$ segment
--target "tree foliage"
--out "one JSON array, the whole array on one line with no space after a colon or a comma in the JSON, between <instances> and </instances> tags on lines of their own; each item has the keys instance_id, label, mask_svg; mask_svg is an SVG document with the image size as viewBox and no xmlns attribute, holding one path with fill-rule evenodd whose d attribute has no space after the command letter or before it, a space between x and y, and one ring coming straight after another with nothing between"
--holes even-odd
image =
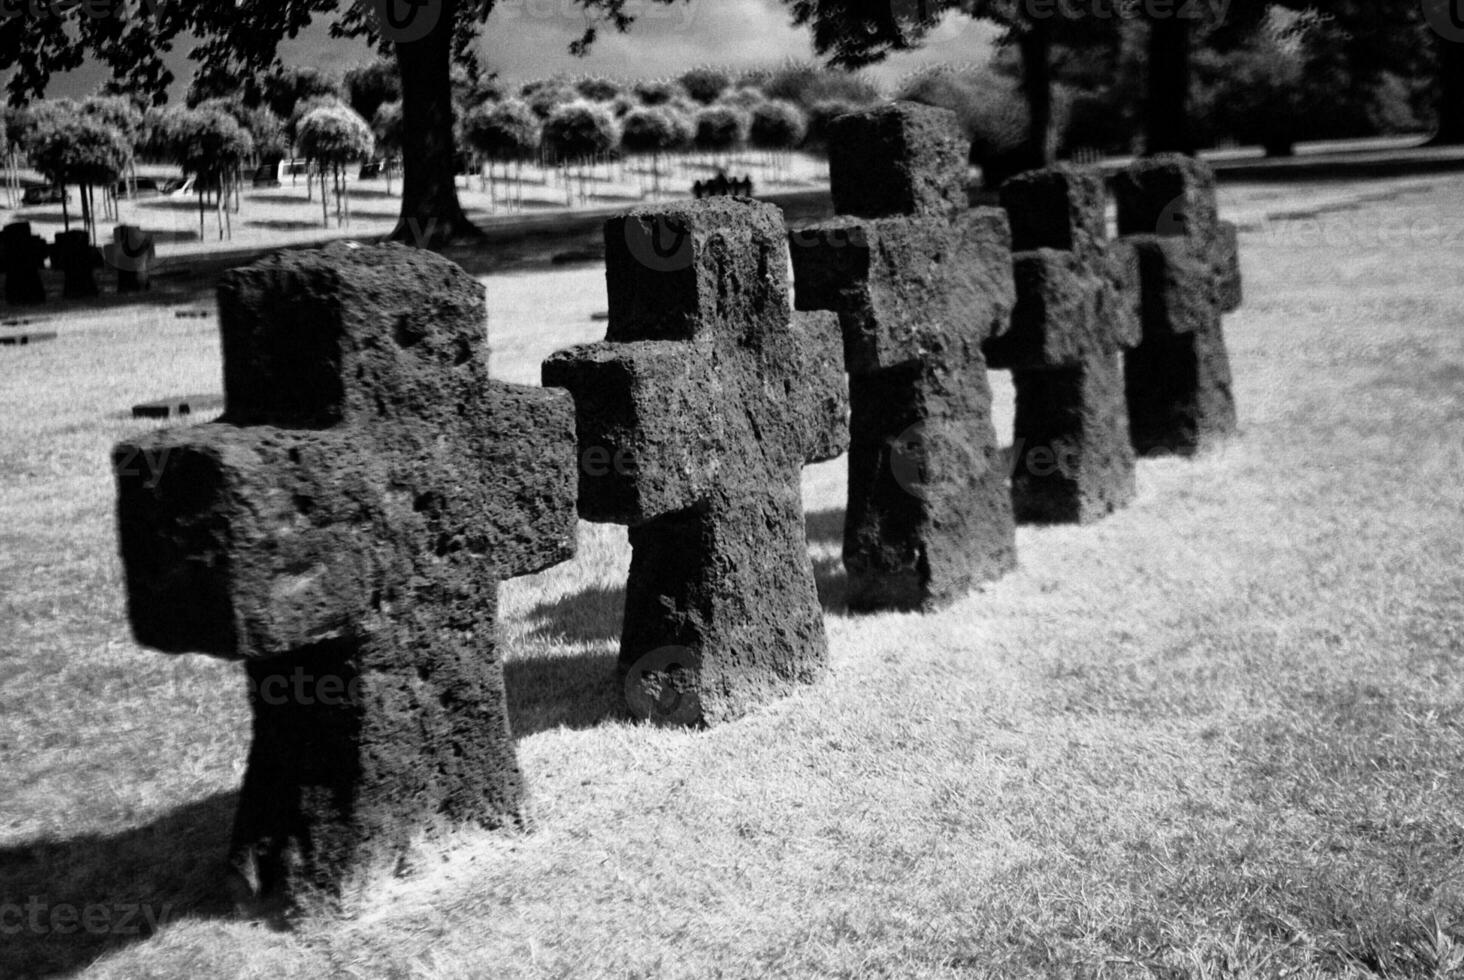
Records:
<instances>
[{"instance_id":1,"label":"tree foliage","mask_svg":"<svg viewBox=\"0 0 1464 980\"><path fill-rule=\"evenodd\" d=\"M807 130L806 116L795 104L781 100L767 100L752 108L748 139L752 146L766 150L791 150L801 145Z\"/></svg>"},{"instance_id":2,"label":"tree foliage","mask_svg":"<svg viewBox=\"0 0 1464 980\"><path fill-rule=\"evenodd\" d=\"M368 159L374 152L375 138L370 126L355 112L343 103L315 108L304 116L298 127L298 142L302 153L307 159L320 162L325 167L338 167L347 163Z\"/></svg>"},{"instance_id":3,"label":"tree foliage","mask_svg":"<svg viewBox=\"0 0 1464 980\"><path fill-rule=\"evenodd\" d=\"M479 105L466 116L462 124L463 141L475 151L488 159L497 161L526 159L534 154L539 146L542 126L538 117L524 101L514 99L495 103L490 102Z\"/></svg>"},{"instance_id":4,"label":"tree foliage","mask_svg":"<svg viewBox=\"0 0 1464 980\"><path fill-rule=\"evenodd\" d=\"M625 151L632 154L656 154L685 149L691 142L693 133L690 121L684 114L669 106L643 106L628 113L622 121L621 144Z\"/></svg>"},{"instance_id":5,"label":"tree foliage","mask_svg":"<svg viewBox=\"0 0 1464 980\"><path fill-rule=\"evenodd\" d=\"M578 102L558 108L543 125L542 145L551 159L560 162L568 162L590 158L607 153L618 145L620 133L615 118L603 105L585 102Z\"/></svg>"}]
</instances>

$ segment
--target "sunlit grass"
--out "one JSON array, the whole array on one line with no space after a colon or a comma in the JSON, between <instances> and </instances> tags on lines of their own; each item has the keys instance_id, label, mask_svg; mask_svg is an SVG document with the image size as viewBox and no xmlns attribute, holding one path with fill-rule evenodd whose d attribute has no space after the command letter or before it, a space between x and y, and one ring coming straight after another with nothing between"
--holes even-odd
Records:
<instances>
[{"instance_id":1,"label":"sunlit grass","mask_svg":"<svg viewBox=\"0 0 1464 980\"><path fill-rule=\"evenodd\" d=\"M1464 962L1464 494L1464 251L1427 240L1368 246L1367 230L1387 221L1464 220L1464 183L1436 179L1426 190L1318 216L1354 247L1299 246L1276 222L1242 237L1247 303L1227 323L1244 433L1229 449L1195 460L1143 461L1136 505L1093 527L1021 529L1019 571L938 615L850 617L842 609L837 537L845 482L839 461L807 470L804 494L828 615L832 668L821 683L732 725L698 734L634 726L620 715L612 668L628 549L623 528L583 525L575 561L502 588L508 685L530 797L528 834L468 836L449 860L426 860L353 923L284 935L230 920L212 898L248 737L242 683L236 668L197 657L165 658L130 642L115 551L107 447L139 424L115 415L142 398L218 388L215 324L142 308L66 317L56 343L0 352L0 581L0 772L0 901L167 906L174 921L153 938L22 934L0 937L0 976L85 968L92 977L1069 976L1095 977L1456 976ZM532 384L548 351L602 334L603 274L586 269L488 279L495 376ZM994 375L1002 431L1010 428L1010 384Z\"/></svg>"}]
</instances>

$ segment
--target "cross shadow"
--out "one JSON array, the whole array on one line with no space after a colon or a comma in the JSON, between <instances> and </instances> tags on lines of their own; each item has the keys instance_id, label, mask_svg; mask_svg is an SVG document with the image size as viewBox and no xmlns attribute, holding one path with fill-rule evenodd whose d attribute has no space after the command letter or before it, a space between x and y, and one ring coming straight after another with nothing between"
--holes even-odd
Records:
<instances>
[{"instance_id":1,"label":"cross shadow","mask_svg":"<svg viewBox=\"0 0 1464 980\"><path fill-rule=\"evenodd\" d=\"M238 793L225 792L179 807L148 824L109 834L86 834L62 840L41 840L0 849L0 907L5 935L0 945L0 976L16 979L52 977L77 971L108 952L145 940L163 925L184 918L213 918L233 915L220 856L226 854Z\"/></svg>"},{"instance_id":2,"label":"cross shadow","mask_svg":"<svg viewBox=\"0 0 1464 980\"><path fill-rule=\"evenodd\" d=\"M504 667L511 730L517 738L557 727L576 729L591 728L614 718L626 718L616 668L625 595L624 585L594 585L580 592L537 604L525 617L532 625L528 634L533 639L591 649L573 653L533 653L506 660Z\"/></svg>"},{"instance_id":3,"label":"cross shadow","mask_svg":"<svg viewBox=\"0 0 1464 980\"><path fill-rule=\"evenodd\" d=\"M807 540L811 544L827 544L842 545L846 512L844 508L807 512L805 518Z\"/></svg>"}]
</instances>

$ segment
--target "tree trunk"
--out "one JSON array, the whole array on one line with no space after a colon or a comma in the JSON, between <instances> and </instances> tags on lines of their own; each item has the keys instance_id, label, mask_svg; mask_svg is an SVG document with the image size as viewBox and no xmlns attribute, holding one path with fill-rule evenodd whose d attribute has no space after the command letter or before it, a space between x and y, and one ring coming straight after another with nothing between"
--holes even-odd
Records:
<instances>
[{"instance_id":1,"label":"tree trunk","mask_svg":"<svg viewBox=\"0 0 1464 980\"><path fill-rule=\"evenodd\" d=\"M1435 81L1435 101L1438 117L1436 134L1430 142L1434 145L1451 145L1464 144L1464 42L1453 41L1440 36L1435 39L1437 62Z\"/></svg>"},{"instance_id":2,"label":"tree trunk","mask_svg":"<svg viewBox=\"0 0 1464 980\"><path fill-rule=\"evenodd\" d=\"M1190 20L1176 15L1151 19L1149 23L1146 116L1146 155L1165 153L1180 153L1193 155L1195 151L1188 120L1188 96L1190 84Z\"/></svg>"},{"instance_id":3,"label":"tree trunk","mask_svg":"<svg viewBox=\"0 0 1464 980\"><path fill-rule=\"evenodd\" d=\"M468 220L459 203L455 183L455 149L450 64L451 40L457 15L457 0L438 0L436 26L422 39L394 44L401 78L403 116L410 124L410 137L403 140L403 193L399 222L390 237L422 247L433 247L457 239L482 237L482 232Z\"/></svg>"},{"instance_id":4,"label":"tree trunk","mask_svg":"<svg viewBox=\"0 0 1464 980\"><path fill-rule=\"evenodd\" d=\"M1046 167L1053 161L1049 149L1049 134L1052 118L1051 27L1044 19L1037 19L1020 36L1018 41L1022 64L1022 90L1028 106L1029 118L1026 137L1017 158L1015 172Z\"/></svg>"}]
</instances>

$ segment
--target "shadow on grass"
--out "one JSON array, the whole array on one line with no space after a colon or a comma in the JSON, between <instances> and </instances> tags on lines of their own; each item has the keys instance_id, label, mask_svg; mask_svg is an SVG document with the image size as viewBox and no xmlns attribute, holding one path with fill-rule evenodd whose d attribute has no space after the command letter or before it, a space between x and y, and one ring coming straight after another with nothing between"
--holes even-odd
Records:
<instances>
[{"instance_id":1,"label":"shadow on grass","mask_svg":"<svg viewBox=\"0 0 1464 980\"><path fill-rule=\"evenodd\" d=\"M807 539L810 545L819 544L832 544L842 546L846 511L842 508L805 513L805 519Z\"/></svg>"},{"instance_id":2,"label":"shadow on grass","mask_svg":"<svg viewBox=\"0 0 1464 980\"><path fill-rule=\"evenodd\" d=\"M262 228L277 231L329 230L319 221L307 221L284 219L258 219L244 221L245 226Z\"/></svg>"},{"instance_id":3,"label":"shadow on grass","mask_svg":"<svg viewBox=\"0 0 1464 980\"><path fill-rule=\"evenodd\" d=\"M556 728L577 730L593 728L612 720L627 718L617 673L617 643L609 650L571 654L540 654L507 661L503 667L511 732L516 739Z\"/></svg>"},{"instance_id":4,"label":"shadow on grass","mask_svg":"<svg viewBox=\"0 0 1464 980\"><path fill-rule=\"evenodd\" d=\"M40 841L0 849L0 926L5 936L0 945L0 975L7 978L48 977L75 972L109 951L144 940L162 926L179 919L231 916L221 856L226 854L238 793L227 792L185 805L144 826L110 834L88 834L57 841Z\"/></svg>"}]
</instances>

